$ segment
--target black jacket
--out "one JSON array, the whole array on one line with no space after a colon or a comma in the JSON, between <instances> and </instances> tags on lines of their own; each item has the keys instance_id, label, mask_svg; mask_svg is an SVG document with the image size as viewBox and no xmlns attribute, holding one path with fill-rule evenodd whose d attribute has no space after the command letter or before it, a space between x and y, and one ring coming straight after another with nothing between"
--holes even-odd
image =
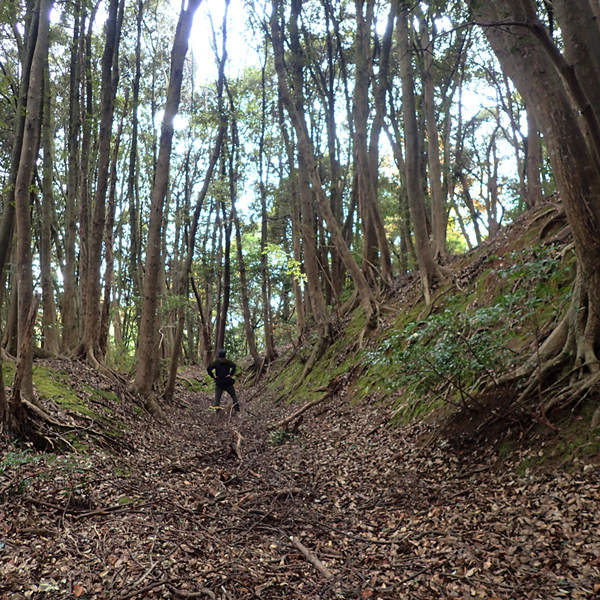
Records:
<instances>
[{"instance_id":1,"label":"black jacket","mask_svg":"<svg viewBox=\"0 0 600 600\"><path fill-rule=\"evenodd\" d=\"M215 380L217 386L223 388L227 387L235 383L233 376L236 371L236 364L232 361L226 358L218 358L207 367L208 375Z\"/></svg>"}]
</instances>

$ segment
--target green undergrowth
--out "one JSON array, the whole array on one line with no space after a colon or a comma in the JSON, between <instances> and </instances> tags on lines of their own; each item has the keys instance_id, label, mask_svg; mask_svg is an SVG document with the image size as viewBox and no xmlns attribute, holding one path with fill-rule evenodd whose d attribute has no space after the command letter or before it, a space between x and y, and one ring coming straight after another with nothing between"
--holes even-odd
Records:
<instances>
[{"instance_id":1,"label":"green undergrowth","mask_svg":"<svg viewBox=\"0 0 600 600\"><path fill-rule=\"evenodd\" d=\"M377 330L364 340L361 336L365 321L362 310L358 310L344 328L340 328L332 344L307 378L301 379L304 363L294 359L270 380L277 397L288 402L304 403L318 397L316 390L348 372L356 375L347 377L348 395L352 402L378 401L393 409L394 420L398 425L425 419L431 415L465 410L481 410L480 399L482 390L516 368L531 356L551 331L567 308L575 273L575 259L571 251L563 255L561 247L538 243L540 223L514 237L474 252L455 272L456 279L434 292L431 305L426 307L422 300L403 303L391 301L383 312ZM461 268L468 274L470 269L475 270L466 283L461 278ZM306 361L312 346L308 344L300 350Z\"/></svg>"}]
</instances>

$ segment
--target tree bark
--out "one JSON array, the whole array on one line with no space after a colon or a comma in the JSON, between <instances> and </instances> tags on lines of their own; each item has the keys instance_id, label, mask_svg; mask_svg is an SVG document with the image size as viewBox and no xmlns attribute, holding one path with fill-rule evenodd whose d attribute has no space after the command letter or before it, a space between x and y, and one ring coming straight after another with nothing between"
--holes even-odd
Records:
<instances>
[{"instance_id":1,"label":"tree bark","mask_svg":"<svg viewBox=\"0 0 600 600\"><path fill-rule=\"evenodd\" d=\"M24 137L31 66L38 36L38 31L40 14L37 4L31 2L28 6L30 12L26 21L29 25L27 32L27 46L24 62L22 66L22 74L16 106L15 119L15 128L11 156L11 165L8 180L5 185L6 195L0 227L0 269L3 269L12 248L15 218L15 188Z\"/></svg>"},{"instance_id":2,"label":"tree bark","mask_svg":"<svg viewBox=\"0 0 600 600\"><path fill-rule=\"evenodd\" d=\"M431 288L434 283L443 279L443 275L434 260L429 241L427 222L420 172L420 161L419 138L414 91L414 79L411 59L409 25L409 10L400 6L398 16L397 39L402 86L402 101L404 118L407 190L411 217L414 231L415 247L426 304L429 304Z\"/></svg>"},{"instance_id":3,"label":"tree bark","mask_svg":"<svg viewBox=\"0 0 600 600\"><path fill-rule=\"evenodd\" d=\"M63 300L61 308L62 332L61 346L63 353L68 353L78 345L78 328L76 286L76 245L79 184L78 178L80 157L80 142L79 138L81 129L80 83L81 71L80 67L84 48L84 40L85 18L81 15L82 11L81 5L78 1L74 6L75 14L73 37L71 44L69 94L69 117L67 147L68 155L67 189L65 211L65 262L63 274L64 283Z\"/></svg>"},{"instance_id":4,"label":"tree bark","mask_svg":"<svg viewBox=\"0 0 600 600\"><path fill-rule=\"evenodd\" d=\"M114 228L116 205L117 168L119 151L124 122L128 109L128 87L125 92L124 106L114 143L110 168L110 180L108 194L108 202L106 214L106 221L104 238L105 256L104 292L102 304L98 345L102 361L106 357L108 350L108 343L110 324L111 295L113 286L114 274L114 239L115 235Z\"/></svg>"},{"instance_id":5,"label":"tree bark","mask_svg":"<svg viewBox=\"0 0 600 600\"><path fill-rule=\"evenodd\" d=\"M266 153L265 148L266 118L267 108L265 75L266 65L266 57L261 69L261 118L259 148L259 187L261 210L261 237L260 242L261 256L260 260L261 270L261 286L264 332L265 348L265 360L268 364L276 358L273 333L268 257L268 231L267 196L264 172L264 162Z\"/></svg>"},{"instance_id":6,"label":"tree bark","mask_svg":"<svg viewBox=\"0 0 600 600\"><path fill-rule=\"evenodd\" d=\"M129 169L127 183L127 197L129 205L130 247L129 267L133 288L133 297L139 297L141 290L140 237L139 207L137 177L138 148L138 114L141 72L141 41L144 12L144 0L138 0L137 11L137 33L135 55L135 70L132 94L132 120L131 143L129 158Z\"/></svg>"},{"instance_id":7,"label":"tree bark","mask_svg":"<svg viewBox=\"0 0 600 600\"><path fill-rule=\"evenodd\" d=\"M425 122L427 137L427 154L429 169L429 177L431 204L432 230L434 248L433 253L434 259L441 260L446 254L446 213L445 200L442 185L442 178L440 154L439 133L436 115L435 100L435 86L434 41L429 34L428 24L424 16L420 13L420 39L424 65L422 82L423 90L423 99Z\"/></svg>"},{"instance_id":8,"label":"tree bark","mask_svg":"<svg viewBox=\"0 0 600 600\"><path fill-rule=\"evenodd\" d=\"M359 194L363 224L363 271L376 281L380 275L372 270L380 265L382 278L385 284L390 285L392 280L391 257L383 223L379 209L377 196L378 166L378 147L385 109L384 103L387 75L387 68L392 36L395 9L391 8L385 40L382 46L380 72L381 81L377 87L374 75L374 94L378 96L375 116L372 127L370 144L368 144L368 128L369 106L368 93L371 76L369 64L371 45L369 39L373 9L373 0L368 0L366 20L364 13L364 0L355 0L357 27L355 50L356 70L354 92L354 108L353 112L355 128L354 139L358 174Z\"/></svg>"},{"instance_id":9,"label":"tree bark","mask_svg":"<svg viewBox=\"0 0 600 600\"><path fill-rule=\"evenodd\" d=\"M288 131L285 125L283 115L283 107L280 101L280 125L287 153L290 177L292 212L292 238L293 254L295 265L295 271L298 270L298 276L300 271L302 263L301 226L300 201L298 187L298 171L295 164L294 155L294 147ZM295 272L292 276L292 282L295 301L296 313L296 331L297 339L300 340L306 331L306 322L304 302L299 278ZM332 256L332 264L335 264Z\"/></svg>"},{"instance_id":10,"label":"tree bark","mask_svg":"<svg viewBox=\"0 0 600 600\"><path fill-rule=\"evenodd\" d=\"M542 149L539 137L539 130L535 113L528 105L527 108L527 119L528 125L527 144L526 165L528 206L531 207L541 203L543 199L543 193L541 177L542 157Z\"/></svg>"},{"instance_id":11,"label":"tree bark","mask_svg":"<svg viewBox=\"0 0 600 600\"><path fill-rule=\"evenodd\" d=\"M167 99L161 129L158 160L152 193L148 231L148 246L146 256L142 311L140 325L138 355L136 376L132 386L133 391L145 396L149 395L154 381L154 357L155 353L157 294L161 255L161 232L163 207L169 181L170 161L174 129L173 122L178 110L180 100L184 61L188 49L190 32L195 12L202 0L189 0L186 8L182 7L175 36L171 58L171 67Z\"/></svg>"},{"instance_id":12,"label":"tree bark","mask_svg":"<svg viewBox=\"0 0 600 600\"><path fill-rule=\"evenodd\" d=\"M286 109L290 115L298 140L299 166L301 156L306 160L307 170L315 193L320 214L325 221L334 242L341 254L343 261L354 280L366 317L366 331L375 326L378 313L378 307L375 299L363 274L344 239L333 214L326 195L322 187L320 178L312 151L306 123L303 115L299 112L287 85L287 72L283 58L283 49L280 28L278 20L279 6L279 0L274 0L271 21L271 28L276 68L280 91ZM307 248L306 243L304 247L306 257ZM303 211L303 220L307 217Z\"/></svg>"},{"instance_id":13,"label":"tree bark","mask_svg":"<svg viewBox=\"0 0 600 600\"><path fill-rule=\"evenodd\" d=\"M100 307L101 287L100 275L106 215L106 199L109 180L110 150L115 98L118 81L118 53L124 0L111 0L105 29L106 38L102 61L102 74L100 120L98 167L97 185L94 200L92 223L88 252L85 287L86 298L82 341L75 353L86 359L89 364L97 369L104 361L100 347L100 329L101 311Z\"/></svg>"},{"instance_id":14,"label":"tree bark","mask_svg":"<svg viewBox=\"0 0 600 600\"><path fill-rule=\"evenodd\" d=\"M43 339L42 348L54 355L58 354L60 339L59 335L51 264L52 254L52 221L54 213L53 174L54 150L53 146L54 130L52 111L52 103L51 84L48 66L46 61L44 83L43 136L43 182L41 239L40 248L40 262L42 297L43 323Z\"/></svg>"},{"instance_id":15,"label":"tree bark","mask_svg":"<svg viewBox=\"0 0 600 600\"><path fill-rule=\"evenodd\" d=\"M535 9L529 0L498 0L474 7L477 17L488 23L511 22L508 26L486 28L485 32L503 68L512 79L527 105L535 107L536 117L545 138L560 194L574 238L577 254L580 292L573 294L571 308L557 329L569 332L560 339L566 339L562 348L553 335L541 346L539 354L542 365L540 370L542 378L560 365L573 363L580 374L599 371L596 349L600 342L600 176L596 152L596 141L581 127L577 108L573 104L573 85L572 74L566 74L560 67L560 58L540 39L544 35L516 23L525 23ZM584 92L587 80L579 80L575 82Z\"/></svg>"},{"instance_id":16,"label":"tree bark","mask_svg":"<svg viewBox=\"0 0 600 600\"><path fill-rule=\"evenodd\" d=\"M27 107L22 147L15 187L15 203L17 234L17 283L19 312L18 317L18 337L19 341L18 358L23 370L19 393L27 400L34 402L32 375L32 340L28 333L28 320L33 301L33 277L32 268L30 195L34 169L39 147L44 69L48 52L49 18L52 0L40 0L35 9L39 12L39 27L31 67L28 90Z\"/></svg>"}]
</instances>

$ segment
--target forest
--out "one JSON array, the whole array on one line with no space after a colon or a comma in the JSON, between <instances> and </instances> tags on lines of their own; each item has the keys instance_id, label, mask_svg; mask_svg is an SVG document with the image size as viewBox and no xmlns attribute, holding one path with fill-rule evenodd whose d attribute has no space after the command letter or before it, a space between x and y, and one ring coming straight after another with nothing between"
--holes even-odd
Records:
<instances>
[{"instance_id":1,"label":"forest","mask_svg":"<svg viewBox=\"0 0 600 600\"><path fill-rule=\"evenodd\" d=\"M119 370L132 376L131 390L158 411L159 397L170 401L179 364L207 364L218 347L249 355L258 373L277 357L277 347L315 336L304 370L306 377L331 342L334 323L357 306L365 313L364 337L376 327L382 298L400 277L417 273L426 305L450 275L447 259L495 237L501 226L556 193L561 198L578 261L570 307L539 349L541 368L535 377L542 384L563 368L574 369L568 392L580 396L597 384L600 325L598 313L598 125L596 1L459 3L336 2L247 3L234 20L227 1L220 20L205 15L202 29L192 35L206 37L213 56L188 51L198 1L177 7L159 3L2 2L1 122L2 222L0 235L2 359L18 360L19 376L10 396L0 394L0 412L6 431L26 431L26 407L36 406L31 374L33 356L71 356L117 378ZM228 48L240 44L241 18L250 61L229 65ZM522 379L536 370L531 362L514 376Z\"/></svg>"},{"instance_id":2,"label":"forest","mask_svg":"<svg viewBox=\"0 0 600 600\"><path fill-rule=\"evenodd\" d=\"M600 405L600 0L288 0L183 0L180 4L153 0L0 0L0 522L1 592L12 598L95 597L272 598L593 598L600 590L597 509ZM205 370L221 348L236 361L242 418L219 421L211 410L213 388ZM61 544L41 554L35 541L56 536Z\"/></svg>"}]
</instances>

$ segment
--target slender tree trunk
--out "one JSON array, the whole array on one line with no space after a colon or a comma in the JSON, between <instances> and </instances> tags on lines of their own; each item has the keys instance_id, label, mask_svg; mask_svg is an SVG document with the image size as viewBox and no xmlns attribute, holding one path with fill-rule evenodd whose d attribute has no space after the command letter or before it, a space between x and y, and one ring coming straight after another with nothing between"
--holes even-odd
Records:
<instances>
[{"instance_id":1,"label":"slender tree trunk","mask_svg":"<svg viewBox=\"0 0 600 600\"><path fill-rule=\"evenodd\" d=\"M127 184L127 196L129 204L130 246L129 266L133 288L133 297L139 297L141 289L140 238L139 208L137 178L138 146L138 114L141 72L141 41L144 10L144 0L138 0L137 11L137 34L135 54L135 71L132 98L132 120L131 143L129 158L129 168Z\"/></svg>"},{"instance_id":2,"label":"slender tree trunk","mask_svg":"<svg viewBox=\"0 0 600 600\"><path fill-rule=\"evenodd\" d=\"M10 355L16 356L18 351L18 277L15 269L8 274L9 287L8 310L6 318L6 327L3 338L2 345ZM13 262L16 262L16 244L12 252Z\"/></svg>"},{"instance_id":3,"label":"slender tree trunk","mask_svg":"<svg viewBox=\"0 0 600 600\"><path fill-rule=\"evenodd\" d=\"M17 232L17 281L19 314L18 319L18 332L19 340L18 361L23 370L19 389L13 389L13 405L11 409L14 415L20 414L19 402L21 397L34 403L32 376L32 339L28 332L30 312L33 302L32 244L30 202L30 195L34 169L39 147L44 69L48 51L49 17L52 4L51 0L40 0L36 7L39 12L39 28L32 61L28 88L27 109L22 147L15 187L15 204Z\"/></svg>"},{"instance_id":4,"label":"slender tree trunk","mask_svg":"<svg viewBox=\"0 0 600 600\"><path fill-rule=\"evenodd\" d=\"M86 298L82 341L76 352L85 358L93 366L97 368L104 362L100 346L100 330L101 310L100 306L101 288L100 274L102 261L102 252L106 215L106 198L109 181L109 167L111 159L110 149L115 97L118 81L118 52L124 0L111 0L106 25L106 39L102 62L102 75L98 166L98 180L94 201L92 224L85 285L85 294Z\"/></svg>"},{"instance_id":5,"label":"slender tree trunk","mask_svg":"<svg viewBox=\"0 0 600 600\"><path fill-rule=\"evenodd\" d=\"M99 336L99 347L101 356L104 361L107 354L110 323L111 295L114 279L114 228L116 205L117 165L124 120L127 114L128 106L128 88L125 92L124 106L114 143L110 168L110 179L108 193L108 202L106 214L105 237L104 245L105 249L105 262L104 287Z\"/></svg>"},{"instance_id":6,"label":"slender tree trunk","mask_svg":"<svg viewBox=\"0 0 600 600\"><path fill-rule=\"evenodd\" d=\"M346 267L353 278L366 316L367 330L375 326L378 312L378 306L366 280L343 237L340 229L331 210L327 197L322 187L320 178L312 151L304 115L299 112L289 90L286 77L287 73L283 58L283 49L278 18L279 0L274 0L271 24L276 71L278 76L279 88L285 106L292 120L298 139L299 167L300 157L304 158L316 196L320 214L325 219L334 244L338 247ZM307 243L304 247L305 259L307 255ZM307 216L303 209L303 222Z\"/></svg>"},{"instance_id":7,"label":"slender tree trunk","mask_svg":"<svg viewBox=\"0 0 600 600\"><path fill-rule=\"evenodd\" d=\"M79 183L78 179L80 155L80 144L79 137L81 129L80 85L81 71L81 64L84 48L84 39L85 20L81 14L81 6L78 1L74 6L75 18L73 36L71 47L69 97L69 117L67 146L68 156L67 188L65 212L65 262L63 274L64 282L63 300L61 313L62 321L62 336L61 345L63 353L68 353L77 346L78 330L76 287L76 244Z\"/></svg>"},{"instance_id":8,"label":"slender tree trunk","mask_svg":"<svg viewBox=\"0 0 600 600\"><path fill-rule=\"evenodd\" d=\"M426 303L429 304L431 287L435 281L443 279L442 273L434 260L429 241L426 213L423 195L420 167L419 137L414 92L414 80L411 59L409 29L409 10L400 7L398 20L399 24L397 32L400 68L402 84L402 101L404 117L407 189L411 216L414 232L416 252Z\"/></svg>"},{"instance_id":9,"label":"slender tree trunk","mask_svg":"<svg viewBox=\"0 0 600 600\"><path fill-rule=\"evenodd\" d=\"M335 84L336 65L334 60L333 39L330 28L330 11L326 9L327 44L328 78L324 77L325 89L324 93L326 110L326 121L331 183L330 188L330 202L333 213L339 225L343 224L343 186L339 156L339 147L338 130L336 122L336 91ZM344 280L344 266L339 251L334 245L330 243L332 280L332 288L333 294L337 299L341 298ZM300 338L305 327L304 320L304 312L300 313L298 301L298 281L294 278L294 296L296 300L296 310L298 330L298 337ZM294 180L292 192L292 197L296 194L296 202L294 202L294 209L299 208L297 204L297 185ZM295 170L293 156L289 168ZM295 248L296 238L292 232L294 252ZM341 47L338 52L343 53ZM287 149L290 142L286 142Z\"/></svg>"},{"instance_id":10,"label":"slender tree trunk","mask_svg":"<svg viewBox=\"0 0 600 600\"><path fill-rule=\"evenodd\" d=\"M223 233L224 241L223 256L222 254L223 261L221 293L221 304L217 329L216 347L220 349L225 347L225 338L226 326L229 313L229 308L231 288L231 241L232 223L231 214L227 215L224 202L220 202L222 213Z\"/></svg>"},{"instance_id":11,"label":"slender tree trunk","mask_svg":"<svg viewBox=\"0 0 600 600\"><path fill-rule=\"evenodd\" d=\"M189 0L186 8L182 8L175 36L171 58L171 67L167 99L161 130L160 145L156 173L152 193L148 231L148 243L143 291L143 301L140 327L138 356L136 377L132 387L135 392L145 396L150 393L154 380L154 362L156 331L157 290L161 256L161 231L164 201L168 186L173 133L173 122L179 106L184 63L188 48L190 32L195 12L202 0Z\"/></svg>"},{"instance_id":12,"label":"slender tree trunk","mask_svg":"<svg viewBox=\"0 0 600 600\"><path fill-rule=\"evenodd\" d=\"M15 188L22 148L25 125L31 66L38 36L38 31L40 14L35 3L31 3L27 5L29 12L26 21L29 25L26 36L27 44L24 62L22 66L21 80L15 109L15 129L12 147L10 172L5 186L6 194L0 226L0 269L3 269L13 245L13 239L15 216Z\"/></svg>"},{"instance_id":13,"label":"slender tree trunk","mask_svg":"<svg viewBox=\"0 0 600 600\"><path fill-rule=\"evenodd\" d=\"M54 212L53 181L53 168L54 150L53 146L54 128L52 113L52 103L51 84L47 62L45 66L44 91L43 130L43 188L40 260L43 318L43 349L54 355L58 354L60 338L58 328L56 307L54 295L51 259L52 259L52 220Z\"/></svg>"},{"instance_id":14,"label":"slender tree trunk","mask_svg":"<svg viewBox=\"0 0 600 600\"><path fill-rule=\"evenodd\" d=\"M300 200L298 189L298 172L295 165L293 145L283 119L283 107L280 102L280 123L283 137L287 152L290 176L292 207L292 237L293 255L296 269L300 271L302 263L301 230ZM294 294L296 311L296 331L297 339L300 340L306 331L306 323L304 302L299 277L294 273L292 276L292 282ZM332 257L332 265L336 265L335 264Z\"/></svg>"},{"instance_id":15,"label":"slender tree trunk","mask_svg":"<svg viewBox=\"0 0 600 600\"><path fill-rule=\"evenodd\" d=\"M329 345L331 338L331 325L323 292L317 255L316 229L310 180L310 169L316 169L315 159L311 152L304 112L304 84L303 61L298 29L298 20L302 6L302 0L293 0L290 26L292 53L291 62L294 84L294 96L290 93L285 82L283 58L278 69L279 85L281 99L288 112L293 111L297 118L294 124L298 138L298 189L301 205L302 223L301 221L305 269L307 278L306 287L314 320L319 331L319 341L305 366L304 377L308 374ZM277 10L274 3L273 13L278 35ZM302 142L297 127L304 127ZM282 52L282 48L278 46L275 50L276 56ZM328 209L332 211L327 199ZM272 41L275 47L275 36Z\"/></svg>"},{"instance_id":16,"label":"slender tree trunk","mask_svg":"<svg viewBox=\"0 0 600 600\"><path fill-rule=\"evenodd\" d=\"M27 16L25 21L28 26L26 30L26 50L23 60L21 78L15 109L15 127L11 154L10 171L5 186L5 197L0 225L0 281L5 273L4 267L11 252L16 252L14 245L15 211L15 187L22 150L23 142L31 66L37 39L40 13L35 3L29 3ZM17 305L18 301L16 279L16 274L8 274L7 279L14 284L9 286L11 290L9 298L9 312L7 316L6 329L3 339L3 344L9 353L17 354ZM9 330L14 323L13 333Z\"/></svg>"},{"instance_id":17,"label":"slender tree trunk","mask_svg":"<svg viewBox=\"0 0 600 600\"><path fill-rule=\"evenodd\" d=\"M384 104L388 60L392 37L394 10L391 11L381 56L380 75L383 81L380 82L381 89L375 88L374 93L379 96L376 116L373 123L371 134L370 153L368 141L367 126L369 111L368 95L370 75L369 61L370 49L369 33L372 21L373 5L372 0L367 1L367 15L366 20L363 12L364 0L355 0L357 19L357 32L355 46L356 68L354 95L354 104L355 144L358 173L359 197L361 201L363 224L363 255L365 260L363 264L363 272L369 273L374 282L380 276L371 270L379 265L381 269L381 277L386 284L391 284L392 274L389 247L378 204L377 194L378 168L378 147L385 109Z\"/></svg>"},{"instance_id":18,"label":"slender tree trunk","mask_svg":"<svg viewBox=\"0 0 600 600\"><path fill-rule=\"evenodd\" d=\"M435 106L435 81L436 71L434 61L434 39L430 38L428 25L424 16L420 13L420 37L423 55L424 66L423 75L423 97L424 111L427 139L427 153L429 172L433 242L434 246L433 255L436 260L443 259L446 253L446 210L442 185L442 180L439 137Z\"/></svg>"},{"instance_id":19,"label":"slender tree trunk","mask_svg":"<svg viewBox=\"0 0 600 600\"><path fill-rule=\"evenodd\" d=\"M542 150L539 137L539 130L534 111L527 105L527 117L528 125L526 167L527 179L527 188L528 206L532 207L542 202L543 196L541 176L542 158Z\"/></svg>"},{"instance_id":20,"label":"slender tree trunk","mask_svg":"<svg viewBox=\"0 0 600 600\"><path fill-rule=\"evenodd\" d=\"M259 183L261 207L261 283L265 347L266 352L265 359L268 364L275 359L275 352L272 322L268 259L268 218L266 201L267 196L264 173L265 145L266 119L267 106L265 74L266 58L261 70L261 130L259 144Z\"/></svg>"}]
</instances>

